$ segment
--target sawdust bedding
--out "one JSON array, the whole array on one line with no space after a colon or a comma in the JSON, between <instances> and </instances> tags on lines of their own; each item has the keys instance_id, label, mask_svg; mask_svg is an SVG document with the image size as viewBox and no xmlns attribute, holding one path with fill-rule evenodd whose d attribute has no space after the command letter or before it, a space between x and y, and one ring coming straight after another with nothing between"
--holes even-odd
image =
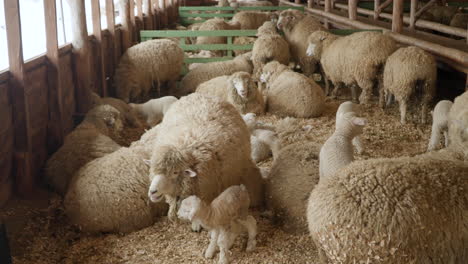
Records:
<instances>
[{"instance_id":1,"label":"sawdust bedding","mask_svg":"<svg viewBox=\"0 0 468 264\"><path fill-rule=\"evenodd\" d=\"M105 264L110 263L216 263L217 259L207 260L203 258L203 252L209 241L207 232L195 233L191 231L188 224L171 224L164 216L152 226L129 234L112 234L88 235L80 232L79 228L69 225L63 211L61 198L50 193L37 205L29 205L23 201L13 200L0 214L9 227L9 222L20 226L9 230L14 264L48 264L59 263L70 264L99 263ZM384 112L374 103L369 107L361 106L362 115L368 119L368 124L364 130L363 137L366 151L356 159L366 159L378 157L393 157L407 155L413 155L424 152L430 135L430 124L423 125L410 122L406 125L399 124L399 113L396 105ZM317 253L308 234L298 234L294 235L283 232L280 227L274 225L267 219L262 217L260 212L253 212L259 224L258 246L254 253L244 253L246 238L238 239L232 249L233 263L317 263ZM319 118L300 120L301 124L313 126L310 132L298 131L298 133L309 133L306 137L321 144L333 133L336 109L343 100L328 100L325 115ZM260 117L261 121L275 124L280 119L272 114ZM257 164L261 167L270 167L272 163L271 159Z\"/></svg>"}]
</instances>

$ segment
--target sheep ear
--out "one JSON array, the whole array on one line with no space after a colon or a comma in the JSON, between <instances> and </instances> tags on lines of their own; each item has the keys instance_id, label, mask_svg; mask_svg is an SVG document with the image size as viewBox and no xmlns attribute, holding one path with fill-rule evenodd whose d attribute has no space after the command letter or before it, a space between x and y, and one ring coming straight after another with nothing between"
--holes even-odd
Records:
<instances>
[{"instance_id":1,"label":"sheep ear","mask_svg":"<svg viewBox=\"0 0 468 264\"><path fill-rule=\"evenodd\" d=\"M146 165L150 166L150 160L148 159L143 159L143 161Z\"/></svg>"},{"instance_id":2,"label":"sheep ear","mask_svg":"<svg viewBox=\"0 0 468 264\"><path fill-rule=\"evenodd\" d=\"M363 118L361 118L355 117L357 118L353 118L352 121L353 124L359 126L365 126L367 124L367 120Z\"/></svg>"},{"instance_id":3,"label":"sheep ear","mask_svg":"<svg viewBox=\"0 0 468 264\"><path fill-rule=\"evenodd\" d=\"M197 175L197 174L194 170L190 169L186 169L185 171L184 169L184 175L191 177L196 177Z\"/></svg>"}]
</instances>

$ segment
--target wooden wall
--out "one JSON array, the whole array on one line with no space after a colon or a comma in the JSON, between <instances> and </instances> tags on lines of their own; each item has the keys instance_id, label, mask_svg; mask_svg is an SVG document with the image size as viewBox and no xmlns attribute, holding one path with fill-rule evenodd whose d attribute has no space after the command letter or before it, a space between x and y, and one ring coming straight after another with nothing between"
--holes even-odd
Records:
<instances>
[{"instance_id":1,"label":"wooden wall","mask_svg":"<svg viewBox=\"0 0 468 264\"><path fill-rule=\"evenodd\" d=\"M49 131L49 126L55 125L51 121L50 90L50 85L48 77L48 68L52 64L43 54L24 64L24 90L28 109L32 156L30 168L33 185L38 186L41 180L42 170L47 159L56 149L50 142L54 140L54 136ZM15 163L15 143L14 115L13 110L15 101L12 95L11 75L9 71L0 72L0 203L1 208L15 190L20 197L33 198L29 193L22 193L21 188L16 184L19 170ZM91 49L91 89L99 94L113 94L112 87L112 76L120 55L124 52L122 48L122 31L118 25L115 29L115 38L108 29L102 31L102 41L100 45L94 36L89 37ZM75 117L77 102L75 97L76 81L77 77L74 71L74 63L71 43L59 48L58 66L59 70L58 83L61 93L61 125L65 135L71 132L75 126ZM132 29L134 38L133 43L138 42L139 30L144 29L158 29L167 25L160 23L161 18L168 14L168 8L155 10L154 6L150 17L136 17ZM148 28L148 19L153 20L153 28ZM104 67L104 74L99 74L100 67ZM175 19L175 15L169 16L169 20ZM107 91L103 91L102 87L107 87ZM137 1L140 5L142 1Z\"/></svg>"}]
</instances>

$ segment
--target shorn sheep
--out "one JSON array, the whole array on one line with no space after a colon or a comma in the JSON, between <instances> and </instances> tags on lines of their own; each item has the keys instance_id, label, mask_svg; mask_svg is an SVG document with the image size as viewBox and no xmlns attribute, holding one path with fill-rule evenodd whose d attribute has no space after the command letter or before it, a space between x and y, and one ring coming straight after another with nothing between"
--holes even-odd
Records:
<instances>
[{"instance_id":1,"label":"shorn sheep","mask_svg":"<svg viewBox=\"0 0 468 264\"><path fill-rule=\"evenodd\" d=\"M195 68L187 73L181 81L178 89L175 96L179 97L184 96L195 91L198 86L202 83L216 77L224 75L230 75L236 72L242 71L252 73L253 68L251 60L251 52L235 57L233 60L217 62L206 63Z\"/></svg>"},{"instance_id":2,"label":"shorn sheep","mask_svg":"<svg viewBox=\"0 0 468 264\"><path fill-rule=\"evenodd\" d=\"M442 132L444 135L445 142L444 146L447 147L449 138L448 137L448 116L451 108L453 104L450 100L443 100L438 102L434 109L432 113L433 117L433 121L430 141L429 142L427 151L435 150L440 142L440 136Z\"/></svg>"},{"instance_id":3,"label":"shorn sheep","mask_svg":"<svg viewBox=\"0 0 468 264\"><path fill-rule=\"evenodd\" d=\"M170 207L168 215L171 220L176 220L176 208L178 199L183 199L191 195L196 195L205 202L209 203L225 189L232 185L244 184L249 191L253 206L261 206L263 196L263 184L259 170L251 159L250 133L239 113L230 103L196 93L182 98L172 105L159 127L159 133L153 145L154 150L150 163L150 176L151 182L148 192L151 201L158 202L165 198Z\"/></svg>"},{"instance_id":4,"label":"shorn sheep","mask_svg":"<svg viewBox=\"0 0 468 264\"><path fill-rule=\"evenodd\" d=\"M390 37L377 32L359 32L343 37L339 37L328 32L322 31L316 31L309 36L307 54L320 62L326 82L326 94L329 95L328 86L328 79L332 82L335 87L331 95L336 96L337 92L343 84L351 87L353 100L357 102L357 96L356 85L360 87L362 91L359 97L359 102L365 104L369 103L375 83L381 83L384 64L387 59L397 48L395 41Z\"/></svg>"},{"instance_id":5,"label":"shorn sheep","mask_svg":"<svg viewBox=\"0 0 468 264\"><path fill-rule=\"evenodd\" d=\"M335 132L329 137L320 150L320 163L319 165L320 179L329 177L350 163L354 160L354 154L352 140L357 136L362 135L363 128L368 122L364 119L356 116L356 113L352 112L347 112L337 117Z\"/></svg>"},{"instance_id":6,"label":"shorn sheep","mask_svg":"<svg viewBox=\"0 0 468 264\"><path fill-rule=\"evenodd\" d=\"M57 192L62 195L66 193L70 181L75 172L87 163L97 158L104 156L117 150L121 147L115 141L122 130L123 124L119 111L110 105L100 105L90 110L86 115L82 123L65 138L64 143L48 160L45 167L45 174L46 180L53 188Z\"/></svg>"},{"instance_id":7,"label":"shorn sheep","mask_svg":"<svg viewBox=\"0 0 468 264\"><path fill-rule=\"evenodd\" d=\"M160 98L150 100L142 104L136 104L130 103L129 105L138 113L144 117L148 125L154 126L162 120L164 115L168 110L171 105L179 99L173 96L165 96Z\"/></svg>"},{"instance_id":8,"label":"shorn sheep","mask_svg":"<svg viewBox=\"0 0 468 264\"><path fill-rule=\"evenodd\" d=\"M275 60L283 64L288 65L290 60L290 56L289 45L285 39L276 31L276 27L273 22L267 21L258 29L257 34L258 38L255 42L253 46L252 53L252 60L254 67L254 74L255 78L259 78L264 65L269 62Z\"/></svg>"},{"instance_id":9,"label":"shorn sheep","mask_svg":"<svg viewBox=\"0 0 468 264\"><path fill-rule=\"evenodd\" d=\"M435 94L437 74L437 66L434 57L418 47L411 46L399 49L389 57L385 65L383 80L383 94L381 90L379 102L382 108L384 104L384 96L388 97L390 93L394 95L399 104L400 110L400 123L406 124L406 117L407 107L410 100L420 101L421 105L421 122L426 124L426 116L428 111L428 107Z\"/></svg>"},{"instance_id":10,"label":"shorn sheep","mask_svg":"<svg viewBox=\"0 0 468 264\"><path fill-rule=\"evenodd\" d=\"M236 22L240 24L240 29L257 29L261 26L262 26L264 22L274 20L278 17L276 13L271 12L267 12L245 11L240 11L242 12L237 12L233 17L231 21Z\"/></svg>"},{"instance_id":11,"label":"shorn sheep","mask_svg":"<svg viewBox=\"0 0 468 264\"><path fill-rule=\"evenodd\" d=\"M379 263L430 263L434 264L453 263L459 264L468 263L468 225L468 192L468 167L466 163L439 155L435 155L431 153L425 157L406 157L386 159L375 159L353 162L339 172L319 181L310 195L307 211L307 216L310 233L319 251L321 263L374 263L377 259Z\"/></svg>"},{"instance_id":12,"label":"shorn sheep","mask_svg":"<svg viewBox=\"0 0 468 264\"><path fill-rule=\"evenodd\" d=\"M307 55L306 52L308 46L307 39L310 34L318 30L325 30L325 28L321 25L319 21L308 15L298 10L293 10L289 9L281 12L277 23L277 27L284 32L285 38L289 44L292 58L301 68L303 73L308 76L315 72L317 61Z\"/></svg>"},{"instance_id":13,"label":"shorn sheep","mask_svg":"<svg viewBox=\"0 0 468 264\"><path fill-rule=\"evenodd\" d=\"M121 58L114 77L116 93L116 97L120 98L126 102L135 102L146 101L149 97L149 93L154 82L160 90L162 82L168 82L169 90L173 89L176 80L179 78L183 63L184 56L184 52L175 41L167 39L159 39L157 40L151 40L140 43L129 48Z\"/></svg>"},{"instance_id":14,"label":"shorn sheep","mask_svg":"<svg viewBox=\"0 0 468 264\"><path fill-rule=\"evenodd\" d=\"M314 81L299 73L294 72L284 65L276 61L272 61L264 66L260 79L262 82L266 83L267 89L267 108L269 112L282 116L303 117L301 118L316 117L321 115L324 109L325 97L322 89Z\"/></svg>"},{"instance_id":15,"label":"shorn sheep","mask_svg":"<svg viewBox=\"0 0 468 264\"><path fill-rule=\"evenodd\" d=\"M349 112L353 112L359 115L359 111L358 106L352 102L348 101L341 104L340 105L337 110L336 115L336 123L339 122L339 118L344 114ZM354 147L355 147L358 154L362 154L362 153L364 149L362 140L360 136L357 136L352 139L352 143Z\"/></svg>"},{"instance_id":16,"label":"shorn sheep","mask_svg":"<svg viewBox=\"0 0 468 264\"><path fill-rule=\"evenodd\" d=\"M178 212L178 217L182 219L200 223L206 229L210 231L210 242L208 247L205 252L205 258L213 258L216 252L218 246L220 253L218 264L229 264L230 249L239 233L244 229L248 231L248 241L246 251L250 252L254 250L256 246L257 227L255 218L249 214L250 199L248 191L244 185L236 185L228 188L223 192L209 204L208 204L196 196L190 196L182 201L181 205Z\"/></svg>"},{"instance_id":17,"label":"shorn sheep","mask_svg":"<svg viewBox=\"0 0 468 264\"><path fill-rule=\"evenodd\" d=\"M196 91L198 93L204 94L208 96L216 96L234 105L235 107L240 113L245 114L250 112L258 114L263 114L265 111L265 103L262 95L259 91L256 84L252 79L250 74L246 72L237 72L229 76L221 76L212 79L199 85Z\"/></svg>"}]
</instances>

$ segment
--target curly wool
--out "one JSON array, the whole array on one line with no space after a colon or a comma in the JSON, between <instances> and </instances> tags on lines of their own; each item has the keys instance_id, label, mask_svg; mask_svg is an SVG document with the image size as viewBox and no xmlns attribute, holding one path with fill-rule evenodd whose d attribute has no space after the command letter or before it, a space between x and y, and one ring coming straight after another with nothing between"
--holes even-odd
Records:
<instances>
[{"instance_id":1,"label":"curly wool","mask_svg":"<svg viewBox=\"0 0 468 264\"><path fill-rule=\"evenodd\" d=\"M225 30L236 30L240 29L240 24L235 22L226 22L224 19L220 18L215 18L207 20L198 27L199 32L200 31ZM212 37L200 36L202 37L197 37L196 42L196 44L223 44L227 43L227 38L225 37Z\"/></svg>"},{"instance_id":2,"label":"curly wool","mask_svg":"<svg viewBox=\"0 0 468 264\"><path fill-rule=\"evenodd\" d=\"M261 26L262 26L264 22L277 18L277 17L276 13L270 12L247 11L246 11L240 11L242 12L237 12L233 17L231 21L236 22L240 24L240 29L253 29L251 30L257 29Z\"/></svg>"}]
</instances>

